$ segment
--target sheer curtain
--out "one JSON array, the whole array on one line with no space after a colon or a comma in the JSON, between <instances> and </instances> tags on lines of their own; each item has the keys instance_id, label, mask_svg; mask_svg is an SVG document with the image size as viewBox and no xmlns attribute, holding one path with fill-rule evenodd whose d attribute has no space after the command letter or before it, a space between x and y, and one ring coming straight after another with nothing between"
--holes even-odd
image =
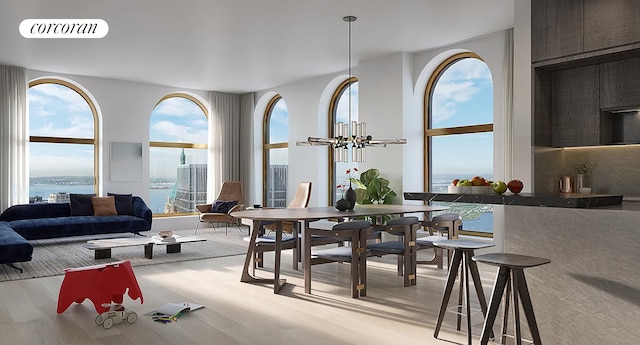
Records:
<instances>
[{"instance_id":1,"label":"sheer curtain","mask_svg":"<svg viewBox=\"0 0 640 345\"><path fill-rule=\"evenodd\" d=\"M0 65L0 212L12 205L28 202L28 125L27 102L27 87L26 73L24 68Z\"/></svg>"},{"instance_id":2,"label":"sheer curtain","mask_svg":"<svg viewBox=\"0 0 640 345\"><path fill-rule=\"evenodd\" d=\"M503 110L503 114L504 126L502 148L503 148L503 164L504 168L503 177L511 179L513 174L512 164L513 160L512 153L512 135L513 131L512 127L513 119L513 90L514 40L513 28L509 28L506 32L505 52L503 69L504 69L505 82L503 102L502 106Z\"/></svg>"},{"instance_id":3,"label":"sheer curtain","mask_svg":"<svg viewBox=\"0 0 640 345\"><path fill-rule=\"evenodd\" d=\"M208 178L210 184L209 189L214 191L211 195L217 195L218 190L224 181L233 180L241 180L243 167L241 161L241 157L248 154L241 152L241 144L242 138L240 124L244 112L252 111L254 98L253 94L248 94L242 95L217 92L209 92L209 102L211 105L209 148L212 159L210 166L211 171ZM245 180L242 184L246 184Z\"/></svg>"}]
</instances>

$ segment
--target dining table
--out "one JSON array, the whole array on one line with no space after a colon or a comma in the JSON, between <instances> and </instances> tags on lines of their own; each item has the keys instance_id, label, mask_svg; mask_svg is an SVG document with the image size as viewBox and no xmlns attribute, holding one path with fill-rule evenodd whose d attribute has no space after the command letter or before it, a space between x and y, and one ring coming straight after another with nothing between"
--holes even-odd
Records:
<instances>
[{"instance_id":1,"label":"dining table","mask_svg":"<svg viewBox=\"0 0 640 345\"><path fill-rule=\"evenodd\" d=\"M447 206L419 204L372 204L370 205L357 205L353 210L341 211L332 206L299 208L269 208L237 211L230 213L234 217L253 221L250 239L241 277L241 282L252 283L274 284L274 294L278 294L286 283L286 279L280 279L281 250L282 246L282 222L300 222L303 233L309 227L309 223L316 220L335 219L339 222L366 216L371 217L379 224L384 215L424 214L424 219L429 219L429 212L448 210ZM257 237L261 230L262 222L275 223L275 244L273 278L261 278L250 274L250 266ZM306 276L311 273L304 271L306 281Z\"/></svg>"}]
</instances>

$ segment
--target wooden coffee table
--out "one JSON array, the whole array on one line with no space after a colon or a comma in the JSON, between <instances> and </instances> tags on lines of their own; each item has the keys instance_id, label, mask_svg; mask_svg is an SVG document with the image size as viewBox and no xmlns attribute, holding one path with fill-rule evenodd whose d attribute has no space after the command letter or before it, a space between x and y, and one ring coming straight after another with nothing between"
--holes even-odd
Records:
<instances>
[{"instance_id":1,"label":"wooden coffee table","mask_svg":"<svg viewBox=\"0 0 640 345\"><path fill-rule=\"evenodd\" d=\"M111 249L113 248L135 246L143 245L145 257L149 259L153 259L153 245L165 245L167 254L181 252L181 244L188 243L205 241L207 239L193 236L182 236L174 235L172 240L164 240L157 236L149 237L140 237L118 238L99 240L91 240L82 246L88 249L94 250L94 258L97 259L111 258Z\"/></svg>"}]
</instances>

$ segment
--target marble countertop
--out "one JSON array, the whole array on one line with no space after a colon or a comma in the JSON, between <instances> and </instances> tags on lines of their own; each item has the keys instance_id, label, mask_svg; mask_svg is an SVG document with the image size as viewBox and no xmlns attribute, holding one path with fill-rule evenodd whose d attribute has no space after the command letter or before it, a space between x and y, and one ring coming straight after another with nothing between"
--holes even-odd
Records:
<instances>
[{"instance_id":1,"label":"marble countertop","mask_svg":"<svg viewBox=\"0 0 640 345\"><path fill-rule=\"evenodd\" d=\"M431 192L404 192L404 200L411 200L439 201L448 202L455 202L476 203L527 206L555 207L574 208L588 208L621 205L623 197L622 195L601 194L555 193L549 193L545 194L537 193L521 193L517 194L509 193L499 194L495 193L477 194L464 194Z\"/></svg>"}]
</instances>

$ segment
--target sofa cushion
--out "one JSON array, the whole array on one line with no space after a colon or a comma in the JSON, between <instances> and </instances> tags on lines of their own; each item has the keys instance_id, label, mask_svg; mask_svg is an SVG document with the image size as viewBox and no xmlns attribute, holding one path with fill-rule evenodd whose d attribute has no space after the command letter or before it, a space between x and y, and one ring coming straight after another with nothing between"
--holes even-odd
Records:
<instances>
[{"instance_id":1,"label":"sofa cushion","mask_svg":"<svg viewBox=\"0 0 640 345\"><path fill-rule=\"evenodd\" d=\"M108 196L115 196L115 204L118 215L133 215L133 203L132 198L133 198L132 194L123 194L107 193Z\"/></svg>"},{"instance_id":2,"label":"sofa cushion","mask_svg":"<svg viewBox=\"0 0 640 345\"><path fill-rule=\"evenodd\" d=\"M227 201L221 201L217 200L213 202L211 209L211 213L228 213L233 207L237 205L238 201L239 200Z\"/></svg>"},{"instance_id":3,"label":"sofa cushion","mask_svg":"<svg viewBox=\"0 0 640 345\"><path fill-rule=\"evenodd\" d=\"M93 214L96 216L106 216L117 215L115 200L114 196L101 197L97 197L93 196L91 200L93 208Z\"/></svg>"},{"instance_id":4,"label":"sofa cushion","mask_svg":"<svg viewBox=\"0 0 640 345\"><path fill-rule=\"evenodd\" d=\"M77 216L33 219L23 220L17 220L9 222L12 229L26 239L30 240L54 238L72 236L78 236L98 234L110 234L115 233L149 231L151 224L144 219L135 216L119 215L115 216Z\"/></svg>"},{"instance_id":5,"label":"sofa cushion","mask_svg":"<svg viewBox=\"0 0 640 345\"><path fill-rule=\"evenodd\" d=\"M32 261L33 246L27 240L11 229L11 228L7 222L0 222L0 263L11 263Z\"/></svg>"},{"instance_id":6,"label":"sofa cushion","mask_svg":"<svg viewBox=\"0 0 640 345\"><path fill-rule=\"evenodd\" d=\"M93 215L93 207L91 199L96 194L75 194L71 193L70 198L71 216L89 216Z\"/></svg>"}]
</instances>

